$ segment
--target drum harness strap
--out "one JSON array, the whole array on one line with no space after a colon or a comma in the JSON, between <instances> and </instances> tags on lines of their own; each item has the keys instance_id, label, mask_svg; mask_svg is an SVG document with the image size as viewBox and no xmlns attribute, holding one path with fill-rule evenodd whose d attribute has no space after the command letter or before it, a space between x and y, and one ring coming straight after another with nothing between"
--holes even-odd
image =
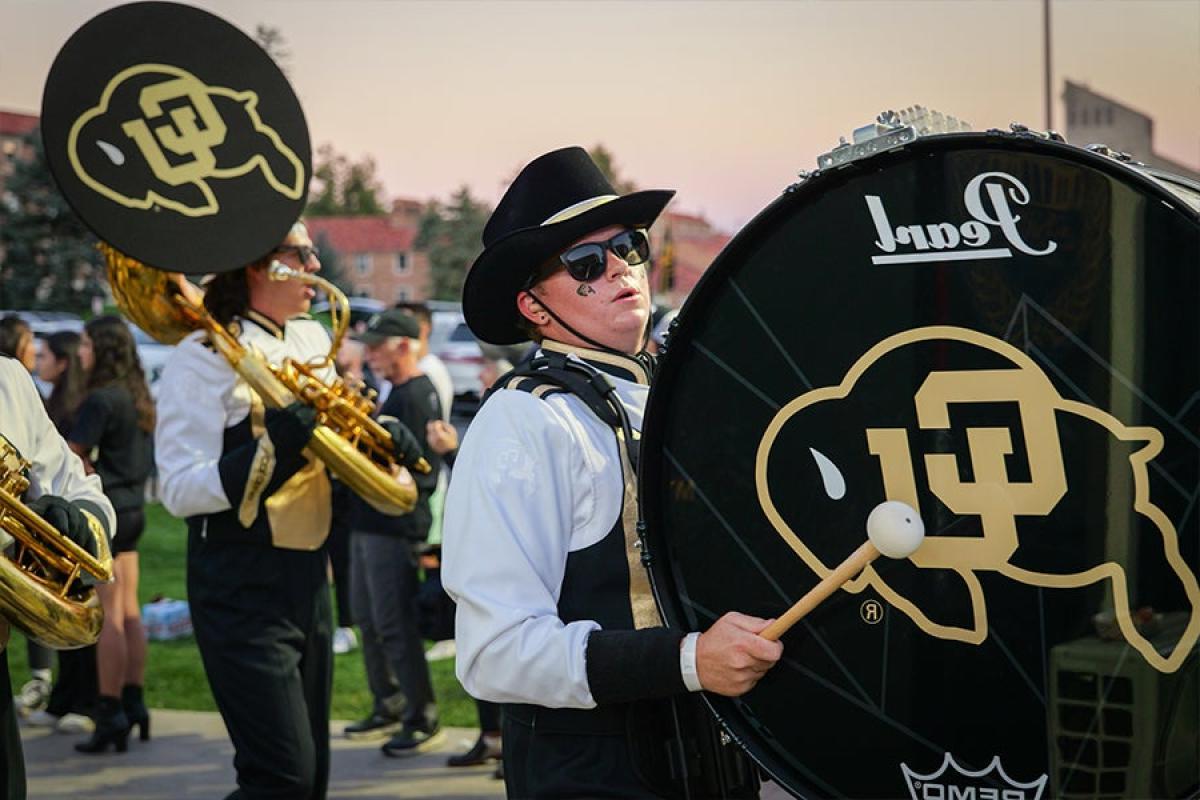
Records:
<instances>
[{"instance_id":1,"label":"drum harness strap","mask_svg":"<svg viewBox=\"0 0 1200 800\"><path fill-rule=\"evenodd\" d=\"M616 388L606 375L594 367L559 351L544 350L536 357L498 378L483 397L483 403L498 389L509 388L527 391L539 397L562 392L569 393L580 399L603 423L623 434L626 446L617 448L626 453L635 477L639 466L639 440L634 437L632 423L616 392ZM689 738L685 730L694 729L697 711L706 718L706 712L690 705L683 713L690 718L687 725L681 717L679 698L669 698L675 733L672 747L676 750L672 772L676 773L684 800L711 794L715 781L721 782L727 774L739 772L722 765L715 774L692 775L688 767L689 758L685 750L693 750L684 743ZM645 526L639 502L636 529L643 567L649 570L652 559L645 542ZM657 360L649 354L640 353L635 358L646 368L647 374L653 375ZM746 788L743 777L736 789L728 795L722 790L721 797L757 796L757 777L752 778L754 788L752 796L741 794ZM724 748L709 743L708 751L720 760ZM699 771L704 773L716 765L701 759ZM710 727L716 724L709 720Z\"/></svg>"}]
</instances>

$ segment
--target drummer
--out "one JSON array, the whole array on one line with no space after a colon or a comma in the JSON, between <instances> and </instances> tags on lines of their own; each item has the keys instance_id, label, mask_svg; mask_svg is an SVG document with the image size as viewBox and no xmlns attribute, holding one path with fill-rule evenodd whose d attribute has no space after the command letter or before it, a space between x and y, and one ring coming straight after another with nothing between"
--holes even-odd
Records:
<instances>
[{"instance_id":1,"label":"drummer","mask_svg":"<svg viewBox=\"0 0 1200 800\"><path fill-rule=\"evenodd\" d=\"M526 798L683 796L683 777L668 768L679 734L672 723L688 693L703 690L735 698L750 690L781 656L782 646L757 635L770 621L728 612L701 634L662 627L637 550L635 483L621 426L593 411L604 399L561 390L548 375L567 361L599 373L612 385L636 442L654 365L645 353L650 309L647 231L675 192L651 190L619 196L583 149L575 147L547 153L527 165L510 186L483 231L484 251L475 262L464 285L463 308L467 324L481 340L500 345L534 339L550 367L501 381L470 426L457 460L446 504L443 582L457 603L457 674L469 693L480 699L504 703L504 761L508 796ZM754 778L721 791L728 796L757 796Z\"/></svg>"}]
</instances>

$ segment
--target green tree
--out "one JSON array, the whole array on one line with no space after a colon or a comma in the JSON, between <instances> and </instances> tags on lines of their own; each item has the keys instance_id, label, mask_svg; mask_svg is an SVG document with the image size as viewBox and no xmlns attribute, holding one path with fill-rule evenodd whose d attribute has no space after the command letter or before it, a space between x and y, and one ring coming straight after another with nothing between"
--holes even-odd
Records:
<instances>
[{"instance_id":1,"label":"green tree","mask_svg":"<svg viewBox=\"0 0 1200 800\"><path fill-rule=\"evenodd\" d=\"M336 152L330 143L319 147L313 170L313 180L305 214L312 217L327 216L362 216L381 215L386 213L381 200L383 189L376 175L376 164L373 158L368 157L356 162Z\"/></svg>"},{"instance_id":2,"label":"green tree","mask_svg":"<svg viewBox=\"0 0 1200 800\"><path fill-rule=\"evenodd\" d=\"M614 156L609 149L600 143L596 143L588 152L591 157L601 171L617 191L617 193L622 195L637 191L637 185L634 181L625 178L620 175Z\"/></svg>"},{"instance_id":3,"label":"green tree","mask_svg":"<svg viewBox=\"0 0 1200 800\"><path fill-rule=\"evenodd\" d=\"M487 204L473 197L468 187L464 185L452 195L448 203L430 202L422 215L415 243L416 248L429 254L433 283L433 295L436 300L460 300L462 287L467 269L482 249L481 237L484 226L492 210Z\"/></svg>"},{"instance_id":4,"label":"green tree","mask_svg":"<svg viewBox=\"0 0 1200 800\"><path fill-rule=\"evenodd\" d=\"M104 296L102 259L96 249L96 239L70 207L54 183L45 160L40 133L34 130L23 142L32 151L32 159L15 159L13 173L7 182L5 194L0 199L0 308L51 309L85 313L92 308L93 300Z\"/></svg>"},{"instance_id":5,"label":"green tree","mask_svg":"<svg viewBox=\"0 0 1200 800\"><path fill-rule=\"evenodd\" d=\"M271 58L285 75L290 72L289 67L291 54L287 47L285 38L281 30L277 27L259 23L255 29L254 39Z\"/></svg>"}]
</instances>

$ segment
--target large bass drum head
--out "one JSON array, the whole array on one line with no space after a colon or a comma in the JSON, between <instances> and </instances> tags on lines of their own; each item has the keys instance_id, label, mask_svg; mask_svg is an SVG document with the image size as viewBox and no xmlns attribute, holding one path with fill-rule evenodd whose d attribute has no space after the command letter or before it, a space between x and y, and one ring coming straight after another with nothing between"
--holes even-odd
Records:
<instances>
[{"instance_id":1,"label":"large bass drum head","mask_svg":"<svg viewBox=\"0 0 1200 800\"><path fill-rule=\"evenodd\" d=\"M867 514L884 499L902 500L918 509L928 532L923 546L907 560L881 558L784 636L783 661L742 699L709 698L734 738L796 796L819 798L1185 797L1200 787L1198 674L1200 495L1200 217L1167 186L1127 166L1066 145L1001 134L933 137L812 178L784 194L735 238L699 284L678 319L648 406L642 449L641 492L651 570L668 623L702 631L727 610L776 618L865 541Z\"/></svg>"}]
</instances>

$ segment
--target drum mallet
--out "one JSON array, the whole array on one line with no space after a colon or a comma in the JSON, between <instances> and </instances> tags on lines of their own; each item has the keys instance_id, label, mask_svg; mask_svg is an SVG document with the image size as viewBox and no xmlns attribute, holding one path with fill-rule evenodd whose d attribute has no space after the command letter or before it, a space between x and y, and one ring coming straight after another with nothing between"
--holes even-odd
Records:
<instances>
[{"instance_id":1,"label":"drum mallet","mask_svg":"<svg viewBox=\"0 0 1200 800\"><path fill-rule=\"evenodd\" d=\"M924 539L924 525L917 512L907 504L897 501L887 501L875 507L869 514L866 525L868 540L864 543L774 622L765 628L759 635L769 640L776 640L835 591L858 574L881 554L895 559L906 558L919 548Z\"/></svg>"}]
</instances>

